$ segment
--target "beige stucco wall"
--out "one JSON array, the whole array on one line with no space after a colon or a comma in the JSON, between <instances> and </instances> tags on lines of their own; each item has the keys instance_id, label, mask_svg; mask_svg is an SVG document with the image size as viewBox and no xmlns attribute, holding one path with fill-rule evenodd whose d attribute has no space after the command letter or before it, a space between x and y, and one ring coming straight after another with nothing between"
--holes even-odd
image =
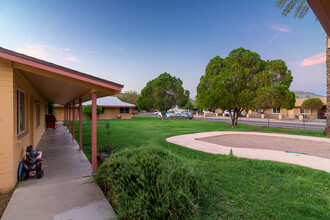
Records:
<instances>
[{"instance_id":1,"label":"beige stucco wall","mask_svg":"<svg viewBox=\"0 0 330 220\"><path fill-rule=\"evenodd\" d=\"M98 120L102 120L117 119L117 115L121 115L121 119L131 119L132 115L132 108L129 108L129 113L120 113L120 108L108 108L106 107L103 114L99 114L98 116ZM64 108L62 107L56 107L56 119L59 121L63 121L64 119ZM89 120L89 118L88 116L83 114L83 120ZM79 113L77 110L77 119L79 119Z\"/></svg>"},{"instance_id":2,"label":"beige stucco wall","mask_svg":"<svg viewBox=\"0 0 330 220\"><path fill-rule=\"evenodd\" d=\"M266 108L264 111L265 114L280 115L281 115L285 118L295 118L296 115L300 115L300 107L295 107L294 109L290 110L281 109L280 113L273 113L273 108ZM316 110L310 110L309 113L302 114L308 117L312 117L317 118L318 116L318 111ZM249 111L249 114L258 114L257 112L253 111Z\"/></svg>"},{"instance_id":3,"label":"beige stucco wall","mask_svg":"<svg viewBox=\"0 0 330 220\"><path fill-rule=\"evenodd\" d=\"M0 107L0 191L6 191L14 187L17 182L17 172L19 163L23 158L27 145L32 145L36 147L45 129L45 114L47 110L47 103L43 96L16 70L11 67L11 63L0 58L0 94L1 98ZM24 132L18 136L17 133L17 89L19 88L25 92L25 117L26 123ZM36 113L35 100L40 101L40 124L37 126L36 119Z\"/></svg>"},{"instance_id":4,"label":"beige stucco wall","mask_svg":"<svg viewBox=\"0 0 330 220\"><path fill-rule=\"evenodd\" d=\"M1 99L0 106L0 190L7 190L14 186L15 182L12 177L13 171L13 160L14 140L17 140L14 136L16 129L16 125L14 128L14 114L13 110L14 108L14 104L13 69L10 63L6 63L0 60L0 101Z\"/></svg>"}]
</instances>

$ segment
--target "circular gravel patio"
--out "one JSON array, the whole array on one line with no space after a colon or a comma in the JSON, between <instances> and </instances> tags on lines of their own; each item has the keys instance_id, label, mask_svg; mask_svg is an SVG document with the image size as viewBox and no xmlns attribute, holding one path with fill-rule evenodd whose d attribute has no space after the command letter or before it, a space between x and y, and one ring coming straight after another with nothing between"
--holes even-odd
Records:
<instances>
[{"instance_id":1,"label":"circular gravel patio","mask_svg":"<svg viewBox=\"0 0 330 220\"><path fill-rule=\"evenodd\" d=\"M197 150L217 154L229 154L231 149L235 156L240 157L253 159L270 160L295 164L313 168L330 172L330 139L326 138L309 137L305 136L279 134L251 132L207 132L205 133L200 133L176 136L167 138L167 141L176 144ZM288 153L285 151L294 152L298 153Z\"/></svg>"}]
</instances>

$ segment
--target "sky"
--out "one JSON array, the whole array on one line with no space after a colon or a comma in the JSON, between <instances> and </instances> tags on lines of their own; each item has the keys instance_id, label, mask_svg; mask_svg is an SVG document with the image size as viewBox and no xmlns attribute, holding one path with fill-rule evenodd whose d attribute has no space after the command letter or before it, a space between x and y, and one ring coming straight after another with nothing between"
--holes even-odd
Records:
<instances>
[{"instance_id":1,"label":"sky","mask_svg":"<svg viewBox=\"0 0 330 220\"><path fill-rule=\"evenodd\" d=\"M308 91L322 95L326 95L326 68L325 63L326 35L311 10L303 20L295 19L292 13L287 17L281 16L281 9L275 7L276 0L140 0L28 0L0 0L0 47L12 50L99 77L124 85L123 91L134 90L140 92L148 82L164 72L180 78L183 82L183 87L189 91L192 98L196 97L196 88L208 62L215 56L226 57L231 50L242 47L258 53L263 60L271 60L280 59L285 61L294 78L290 90Z\"/></svg>"}]
</instances>

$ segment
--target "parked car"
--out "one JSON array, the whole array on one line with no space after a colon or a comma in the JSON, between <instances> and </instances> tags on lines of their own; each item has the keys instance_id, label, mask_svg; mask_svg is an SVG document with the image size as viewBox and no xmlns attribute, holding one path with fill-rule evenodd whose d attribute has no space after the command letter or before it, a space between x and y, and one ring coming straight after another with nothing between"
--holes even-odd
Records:
<instances>
[{"instance_id":1,"label":"parked car","mask_svg":"<svg viewBox=\"0 0 330 220\"><path fill-rule=\"evenodd\" d=\"M166 117L169 118L174 118L174 114L173 114L170 112L166 112Z\"/></svg>"},{"instance_id":2,"label":"parked car","mask_svg":"<svg viewBox=\"0 0 330 220\"><path fill-rule=\"evenodd\" d=\"M227 110L225 110L224 115L225 117L229 117L230 115L229 111ZM234 114L234 110L231 110L231 114Z\"/></svg>"},{"instance_id":3,"label":"parked car","mask_svg":"<svg viewBox=\"0 0 330 220\"><path fill-rule=\"evenodd\" d=\"M207 110L203 110L203 113L214 113L211 111Z\"/></svg>"},{"instance_id":4,"label":"parked car","mask_svg":"<svg viewBox=\"0 0 330 220\"><path fill-rule=\"evenodd\" d=\"M242 117L246 117L246 113L242 112L241 112L239 116Z\"/></svg>"},{"instance_id":5,"label":"parked car","mask_svg":"<svg viewBox=\"0 0 330 220\"><path fill-rule=\"evenodd\" d=\"M132 109L132 115L137 115L138 114L138 110L134 109Z\"/></svg>"},{"instance_id":6,"label":"parked car","mask_svg":"<svg viewBox=\"0 0 330 220\"><path fill-rule=\"evenodd\" d=\"M174 116L172 113L168 112L165 113L167 119L168 118L173 118ZM162 115L160 111L157 116L160 117L162 117Z\"/></svg>"},{"instance_id":7,"label":"parked car","mask_svg":"<svg viewBox=\"0 0 330 220\"><path fill-rule=\"evenodd\" d=\"M190 112L182 111L184 112L179 112L175 113L175 116L173 117L178 118L192 119L193 117L193 116Z\"/></svg>"},{"instance_id":8,"label":"parked car","mask_svg":"<svg viewBox=\"0 0 330 220\"><path fill-rule=\"evenodd\" d=\"M228 110L225 110L224 115L224 116L229 117L230 115ZM246 114L243 112L241 112L239 116L240 117L246 117ZM234 110L231 110L231 114L234 114Z\"/></svg>"},{"instance_id":9,"label":"parked car","mask_svg":"<svg viewBox=\"0 0 330 220\"><path fill-rule=\"evenodd\" d=\"M157 111L152 114L158 115L161 113L158 111Z\"/></svg>"}]
</instances>

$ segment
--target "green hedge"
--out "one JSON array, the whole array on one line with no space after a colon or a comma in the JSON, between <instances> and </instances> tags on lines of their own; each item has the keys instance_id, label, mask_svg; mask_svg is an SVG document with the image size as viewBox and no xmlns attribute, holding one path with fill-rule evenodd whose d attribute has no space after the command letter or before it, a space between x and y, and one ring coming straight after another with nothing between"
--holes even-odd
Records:
<instances>
[{"instance_id":1,"label":"green hedge","mask_svg":"<svg viewBox=\"0 0 330 220\"><path fill-rule=\"evenodd\" d=\"M150 147L142 147L131 150L127 150L113 156L101 165L97 173L95 179L114 208L119 219L168 219L187 218L199 212L199 202L201 194L200 185L200 179L195 175L191 169L181 162L179 158L167 151L158 148Z\"/></svg>"}]
</instances>

